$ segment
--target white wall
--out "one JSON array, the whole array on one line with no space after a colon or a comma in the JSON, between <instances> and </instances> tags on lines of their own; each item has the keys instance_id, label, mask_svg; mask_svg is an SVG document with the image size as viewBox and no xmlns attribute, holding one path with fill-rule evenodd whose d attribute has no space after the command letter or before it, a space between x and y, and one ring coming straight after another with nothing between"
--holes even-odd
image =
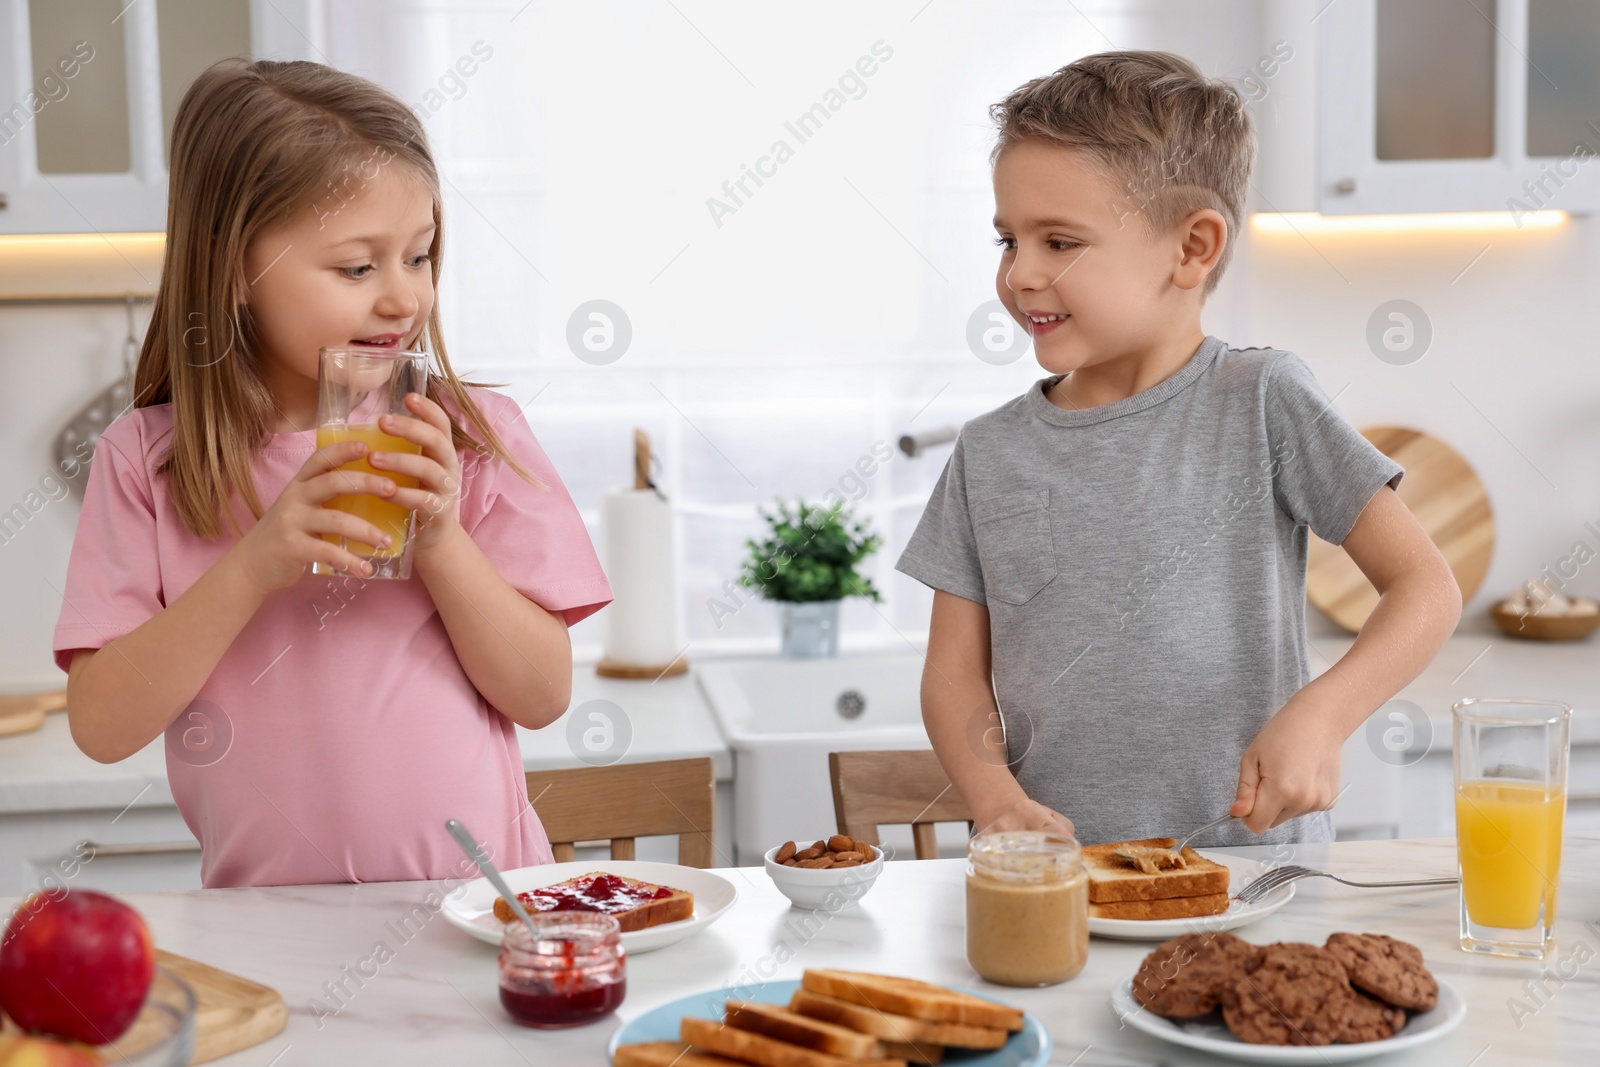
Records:
<instances>
[{"instance_id":1,"label":"white wall","mask_svg":"<svg viewBox=\"0 0 1600 1067\"><path fill-rule=\"evenodd\" d=\"M625 51L673 50L685 72L630 95L673 94L650 114L700 107L691 141L637 140L620 116L629 64L606 59L600 42L584 38L611 96L541 81L517 44L565 31L532 6L463 96L429 126L456 182L478 204L515 203L527 176L558 173L530 148L525 173L473 171L473 147L504 133L473 109L477 101L517 92L560 130L574 160L591 154L624 218L567 219L547 232L513 235L573 268L550 285L506 282L528 266L461 201L452 206L457 241L443 297L457 363L507 378L522 400L549 386L528 415L585 509L626 475L626 427L639 422L674 445L679 496L707 512L785 493L819 494L881 435L902 430L928 395L950 383L915 427L955 422L987 409L1037 375L1026 363L991 369L966 355L960 333L969 310L993 295L983 157L989 140L985 106L1024 78L1056 68L1086 48L1163 47L1186 53L1214 75L1241 76L1275 39L1288 38L1297 52L1254 110L1264 140L1260 180L1277 207L1306 207L1310 141L1292 98L1315 62L1301 0L1269 0L1273 20L1264 26L1254 2L936 3L824 7L814 17L838 20L834 31L780 43L740 35L736 9L694 8L697 19L762 85L753 97L691 28L671 20L613 45ZM1567 555L1600 510L1600 365L1590 353L1598 223L1578 218L1561 231L1498 236L1373 236L1301 239L1244 234L1231 274L1211 302L1206 328L1234 343L1285 346L1307 359L1355 425L1402 422L1441 436L1468 457L1489 489L1499 534L1489 578L1463 626L1482 627L1486 600ZM117 374L124 315L120 307L0 308L0 509L20 500L51 469L50 440L76 407ZM717 180L876 37L893 38L898 54L866 96L841 112L840 145L818 144L720 235L691 228L707 194L702 182L665 190L653 186L652 160L628 149L699 153ZM48 651L78 505L52 502L0 554L0 685L56 683ZM893 536L878 569L891 599L884 619L854 604L855 625L913 633L926 621L926 592L889 569L943 460L942 455L894 464L872 493ZM639 321L656 320L672 345L654 348L644 329L638 354L608 369L580 366L559 341L572 303L623 289L638 293ZM1420 303L1435 324L1433 349L1412 367L1379 363L1362 339L1371 309L1394 296ZM874 161L883 142L925 153L926 175L900 179L891 160L870 195L949 278L943 283L849 191L820 200L813 194ZM686 574L686 615L703 627L703 601L731 574L746 524L698 516L684 522L696 542L717 544L727 563ZM851 372L850 335L837 324L871 325L883 318L909 324L893 359ZM705 441L661 400L652 383L694 406L689 417L752 471L753 489L731 479ZM795 242L836 249L842 273L820 280L782 273ZM398 39L393 26L334 60L375 77L402 77L380 57ZM425 57L401 51L407 71L434 71L485 32L466 24ZM383 29L358 3L334 3L332 18ZM767 613L751 609L736 622L752 638L771 634ZM1589 565L1569 588L1600 595L1600 567ZM652 287L648 277L687 241L691 250ZM702 352L682 343L699 323L710 339ZM500 20L519 5L473 6ZM395 87L413 100L427 77ZM429 4L404 6L427 19ZM560 219L559 203L537 217Z\"/></svg>"}]
</instances>

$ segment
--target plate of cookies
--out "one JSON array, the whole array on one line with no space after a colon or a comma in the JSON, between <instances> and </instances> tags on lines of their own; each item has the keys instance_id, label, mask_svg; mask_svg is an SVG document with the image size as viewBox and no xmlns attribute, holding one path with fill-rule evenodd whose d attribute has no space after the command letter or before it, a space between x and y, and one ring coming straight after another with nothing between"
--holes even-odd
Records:
<instances>
[{"instance_id":1,"label":"plate of cookies","mask_svg":"<svg viewBox=\"0 0 1600 1067\"><path fill-rule=\"evenodd\" d=\"M1139 969L1119 982L1112 994L1112 1008L1123 1022L1163 1040L1242 1062L1285 1064L1347 1062L1402 1050L1442 1038L1465 1018L1466 1004L1454 989L1430 973L1417 946L1382 934L1338 932L1319 945L1291 941L1258 946L1226 932L1187 933L1163 943L1146 956Z\"/></svg>"}]
</instances>

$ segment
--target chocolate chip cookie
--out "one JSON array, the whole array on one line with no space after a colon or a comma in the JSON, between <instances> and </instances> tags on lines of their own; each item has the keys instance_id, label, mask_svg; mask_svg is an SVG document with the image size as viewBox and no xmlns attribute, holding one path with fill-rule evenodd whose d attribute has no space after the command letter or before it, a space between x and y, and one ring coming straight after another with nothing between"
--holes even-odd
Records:
<instances>
[{"instance_id":1,"label":"chocolate chip cookie","mask_svg":"<svg viewBox=\"0 0 1600 1067\"><path fill-rule=\"evenodd\" d=\"M1438 983L1425 966L1420 948L1386 935L1339 932L1329 936L1325 948L1345 967L1352 985L1396 1007L1418 1011L1430 1011L1437 1003Z\"/></svg>"},{"instance_id":2,"label":"chocolate chip cookie","mask_svg":"<svg viewBox=\"0 0 1600 1067\"><path fill-rule=\"evenodd\" d=\"M1348 1043L1359 1043L1380 1040L1394 1036L1404 1027L1407 1017L1405 1011L1353 989L1348 1010L1342 1014L1344 1025L1339 1040Z\"/></svg>"},{"instance_id":3,"label":"chocolate chip cookie","mask_svg":"<svg viewBox=\"0 0 1600 1067\"><path fill-rule=\"evenodd\" d=\"M1229 932L1187 934L1169 940L1147 955L1133 981L1133 994L1140 1003L1154 1013L1173 1019L1192 1019L1216 1010L1224 987L1258 958L1260 950Z\"/></svg>"},{"instance_id":4,"label":"chocolate chip cookie","mask_svg":"<svg viewBox=\"0 0 1600 1067\"><path fill-rule=\"evenodd\" d=\"M1222 991L1223 1017L1230 1031L1242 1041L1258 1044L1310 1046L1331 1044L1344 1036L1347 1018L1358 1010L1344 967L1326 949L1306 943L1284 942L1266 947L1257 966L1230 981Z\"/></svg>"}]
</instances>

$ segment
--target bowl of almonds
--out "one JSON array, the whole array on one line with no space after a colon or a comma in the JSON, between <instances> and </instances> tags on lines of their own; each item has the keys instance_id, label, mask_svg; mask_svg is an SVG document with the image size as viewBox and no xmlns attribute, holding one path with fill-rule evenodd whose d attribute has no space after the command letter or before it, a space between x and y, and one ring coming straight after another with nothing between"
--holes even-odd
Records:
<instances>
[{"instance_id":1,"label":"bowl of almonds","mask_svg":"<svg viewBox=\"0 0 1600 1067\"><path fill-rule=\"evenodd\" d=\"M831 912L854 906L876 880L884 863L882 850L863 841L838 834L809 843L788 841L764 853L765 869L777 887L797 907Z\"/></svg>"}]
</instances>

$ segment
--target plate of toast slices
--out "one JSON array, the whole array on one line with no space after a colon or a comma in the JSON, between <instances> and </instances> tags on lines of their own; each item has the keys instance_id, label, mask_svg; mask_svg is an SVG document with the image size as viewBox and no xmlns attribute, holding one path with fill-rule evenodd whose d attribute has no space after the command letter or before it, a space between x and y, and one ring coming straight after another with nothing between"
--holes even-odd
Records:
<instances>
[{"instance_id":1,"label":"plate of toast slices","mask_svg":"<svg viewBox=\"0 0 1600 1067\"><path fill-rule=\"evenodd\" d=\"M1282 1064L1347 1062L1408 1049L1443 1037L1465 1018L1466 1004L1455 990L1431 974L1418 947L1383 934L1335 932L1321 946L1293 941L1258 946L1225 932L1189 933L1163 943L1146 956L1139 969L1116 984L1111 1006L1123 1022L1163 1040L1217 1055L1231 1061Z\"/></svg>"},{"instance_id":2,"label":"plate of toast slices","mask_svg":"<svg viewBox=\"0 0 1600 1067\"><path fill-rule=\"evenodd\" d=\"M842 970L808 969L800 981L775 981L705 992L665 1004L622 1025L607 1046L613 1067L735 1067L739 1064L829 1067L849 1062L861 1067L899 1067L906 1064L959 1064L965 1067L1033 1067L1048 1064L1052 1040L1040 1021L1022 1010L978 994L914 979Z\"/></svg>"},{"instance_id":3,"label":"plate of toast slices","mask_svg":"<svg viewBox=\"0 0 1600 1067\"><path fill-rule=\"evenodd\" d=\"M1089 927L1091 934L1107 938L1131 940L1162 940L1186 933L1231 930L1265 918L1284 906L1295 895L1293 883L1281 886L1254 903L1246 904L1230 895L1236 879L1241 885L1261 869L1259 861L1221 854L1206 856L1187 846L1180 856L1170 851L1174 838L1154 838L1083 846L1081 858L1089 878Z\"/></svg>"},{"instance_id":4,"label":"plate of toast slices","mask_svg":"<svg viewBox=\"0 0 1600 1067\"><path fill-rule=\"evenodd\" d=\"M734 903L738 891L728 879L704 870L665 863L641 861L603 860L557 863L502 872L506 884L529 913L560 911L598 911L614 915L622 926L621 942L628 953L635 954L671 945L714 922ZM485 878L470 881L446 899L442 912L447 921L479 940L499 946L505 924L518 920Z\"/></svg>"}]
</instances>

